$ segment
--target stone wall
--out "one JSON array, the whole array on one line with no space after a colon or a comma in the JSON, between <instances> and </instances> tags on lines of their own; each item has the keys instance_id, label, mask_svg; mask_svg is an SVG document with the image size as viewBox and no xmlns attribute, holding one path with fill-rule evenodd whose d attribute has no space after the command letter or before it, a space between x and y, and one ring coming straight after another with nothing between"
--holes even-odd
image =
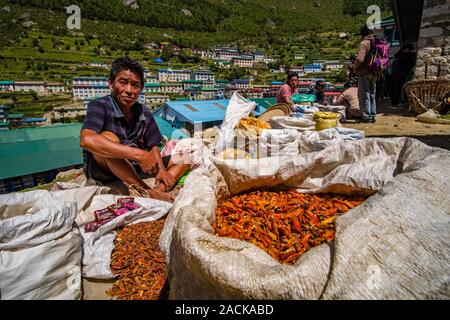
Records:
<instances>
[{"instance_id":1,"label":"stone wall","mask_svg":"<svg viewBox=\"0 0 450 320\"><path fill-rule=\"evenodd\" d=\"M418 51L415 75L415 79L424 79L425 75L425 64L428 63L427 74L429 79L435 79L438 72L438 66L440 62L440 76L450 80L450 2L447 0L425 0L420 33L418 44Z\"/></svg>"}]
</instances>

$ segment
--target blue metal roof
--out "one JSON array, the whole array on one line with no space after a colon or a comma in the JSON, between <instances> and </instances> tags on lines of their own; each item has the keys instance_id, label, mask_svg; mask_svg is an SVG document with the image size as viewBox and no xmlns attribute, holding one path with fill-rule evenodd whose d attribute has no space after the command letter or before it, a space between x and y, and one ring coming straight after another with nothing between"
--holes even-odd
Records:
<instances>
[{"instance_id":1,"label":"blue metal roof","mask_svg":"<svg viewBox=\"0 0 450 320\"><path fill-rule=\"evenodd\" d=\"M174 115L179 122L201 123L208 122L223 121L229 103L229 99L219 99L217 100L208 100L186 101L172 101L166 102L164 107L160 112L168 114L173 117ZM257 117L266 110L257 104L253 112Z\"/></svg>"},{"instance_id":2,"label":"blue metal roof","mask_svg":"<svg viewBox=\"0 0 450 320\"><path fill-rule=\"evenodd\" d=\"M186 130L173 125L168 121L164 119L160 116L155 114L153 114L153 116L162 135L172 140L179 140L181 139L191 137L184 131Z\"/></svg>"},{"instance_id":3,"label":"blue metal roof","mask_svg":"<svg viewBox=\"0 0 450 320\"><path fill-rule=\"evenodd\" d=\"M40 122L44 122L48 119L44 118L25 118L23 121L27 123Z\"/></svg>"}]
</instances>

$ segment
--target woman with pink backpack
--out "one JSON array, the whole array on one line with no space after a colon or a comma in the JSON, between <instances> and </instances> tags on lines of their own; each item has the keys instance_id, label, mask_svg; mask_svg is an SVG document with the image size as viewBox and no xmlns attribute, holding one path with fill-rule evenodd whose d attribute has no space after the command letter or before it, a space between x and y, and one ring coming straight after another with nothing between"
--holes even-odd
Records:
<instances>
[{"instance_id":1,"label":"woman with pink backpack","mask_svg":"<svg viewBox=\"0 0 450 320\"><path fill-rule=\"evenodd\" d=\"M375 36L372 29L369 29L367 25L364 25L361 31L362 40L359 46L357 57L351 66L351 71L358 76L358 96L360 105L360 109L362 112L362 121L376 123L376 83L379 73L388 67L388 54L389 44L383 40Z\"/></svg>"}]
</instances>

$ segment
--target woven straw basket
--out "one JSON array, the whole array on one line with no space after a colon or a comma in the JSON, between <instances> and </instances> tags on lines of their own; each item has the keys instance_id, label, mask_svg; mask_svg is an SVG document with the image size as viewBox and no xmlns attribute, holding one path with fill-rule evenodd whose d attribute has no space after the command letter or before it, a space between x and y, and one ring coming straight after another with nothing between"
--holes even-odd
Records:
<instances>
[{"instance_id":1,"label":"woven straw basket","mask_svg":"<svg viewBox=\"0 0 450 320\"><path fill-rule=\"evenodd\" d=\"M450 80L444 79L440 79L432 80L427 79L423 80L419 80L411 81L405 84L404 89L407 96L410 107L416 114L421 114L429 110L441 111L445 106L444 99L450 91Z\"/></svg>"}]
</instances>

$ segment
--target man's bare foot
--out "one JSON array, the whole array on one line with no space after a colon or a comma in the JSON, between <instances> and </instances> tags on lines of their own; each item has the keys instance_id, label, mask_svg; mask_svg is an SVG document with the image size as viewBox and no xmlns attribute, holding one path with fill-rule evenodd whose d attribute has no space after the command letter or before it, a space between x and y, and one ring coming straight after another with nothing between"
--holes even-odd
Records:
<instances>
[{"instance_id":1,"label":"man's bare foot","mask_svg":"<svg viewBox=\"0 0 450 320\"><path fill-rule=\"evenodd\" d=\"M166 186L161 182L159 183L157 183L154 187L153 189L160 192L167 192Z\"/></svg>"},{"instance_id":2,"label":"man's bare foot","mask_svg":"<svg viewBox=\"0 0 450 320\"><path fill-rule=\"evenodd\" d=\"M156 190L163 192L168 192L172 190L175 185L175 184L171 186L167 187L166 187L164 183L160 182L153 188Z\"/></svg>"},{"instance_id":3,"label":"man's bare foot","mask_svg":"<svg viewBox=\"0 0 450 320\"><path fill-rule=\"evenodd\" d=\"M174 202L175 198L175 196L167 192L166 192L156 189L156 187L152 189L146 189L150 197L156 199L169 202Z\"/></svg>"}]
</instances>

